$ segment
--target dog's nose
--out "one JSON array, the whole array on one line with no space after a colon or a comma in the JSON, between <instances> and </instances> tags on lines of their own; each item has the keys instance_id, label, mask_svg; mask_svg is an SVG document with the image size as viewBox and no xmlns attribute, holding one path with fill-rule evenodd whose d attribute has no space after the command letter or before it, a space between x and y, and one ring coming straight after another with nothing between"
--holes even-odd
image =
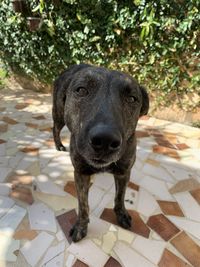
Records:
<instances>
[{"instance_id":1,"label":"dog's nose","mask_svg":"<svg viewBox=\"0 0 200 267\"><path fill-rule=\"evenodd\" d=\"M122 138L120 132L117 131L112 128L108 127L97 127L99 126L92 128L89 134L90 145L91 145L93 149L97 152L99 151L116 152L120 147L122 142Z\"/></svg>"}]
</instances>

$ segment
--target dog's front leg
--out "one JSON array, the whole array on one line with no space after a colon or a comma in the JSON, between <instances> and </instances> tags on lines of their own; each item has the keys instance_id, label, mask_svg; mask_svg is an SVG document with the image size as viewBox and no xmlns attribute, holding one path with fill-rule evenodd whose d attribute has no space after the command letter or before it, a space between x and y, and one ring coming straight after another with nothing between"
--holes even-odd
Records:
<instances>
[{"instance_id":1,"label":"dog's front leg","mask_svg":"<svg viewBox=\"0 0 200 267\"><path fill-rule=\"evenodd\" d=\"M87 228L89 221L89 211L88 198L88 194L90 183L90 177L89 175L85 175L75 172L74 174L76 187L78 198L78 202L79 208L78 219L76 223L72 228L70 232L73 241L76 242L82 239L83 238L87 235Z\"/></svg>"},{"instance_id":2,"label":"dog's front leg","mask_svg":"<svg viewBox=\"0 0 200 267\"><path fill-rule=\"evenodd\" d=\"M127 229L131 227L131 218L127 211L125 207L124 201L126 188L130 176L130 172L125 173L127 174L121 175L114 175L116 191L115 198L115 204L114 209L117 219L118 222L122 227Z\"/></svg>"}]
</instances>

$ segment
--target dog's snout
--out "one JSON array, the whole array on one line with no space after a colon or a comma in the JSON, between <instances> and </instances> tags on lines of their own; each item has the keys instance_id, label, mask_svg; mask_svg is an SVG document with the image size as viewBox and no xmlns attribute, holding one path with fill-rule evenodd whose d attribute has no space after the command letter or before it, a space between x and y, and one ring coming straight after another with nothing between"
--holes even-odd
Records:
<instances>
[{"instance_id":1,"label":"dog's snout","mask_svg":"<svg viewBox=\"0 0 200 267\"><path fill-rule=\"evenodd\" d=\"M98 127L98 126L90 130L89 137L89 141L92 148L97 152L101 151L110 152L114 152L119 150L122 142L122 138L120 132L117 131L109 127Z\"/></svg>"}]
</instances>

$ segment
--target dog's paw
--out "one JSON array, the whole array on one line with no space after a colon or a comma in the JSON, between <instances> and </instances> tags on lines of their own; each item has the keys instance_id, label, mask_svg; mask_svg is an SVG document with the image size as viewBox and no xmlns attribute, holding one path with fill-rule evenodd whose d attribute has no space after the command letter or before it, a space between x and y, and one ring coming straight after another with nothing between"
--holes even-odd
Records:
<instances>
[{"instance_id":1,"label":"dog's paw","mask_svg":"<svg viewBox=\"0 0 200 267\"><path fill-rule=\"evenodd\" d=\"M130 222L132 222L132 218L131 217L128 213L129 212L126 212L122 213L116 214L117 218L117 220L120 226L126 229L132 228L131 227L132 223Z\"/></svg>"},{"instance_id":2,"label":"dog's paw","mask_svg":"<svg viewBox=\"0 0 200 267\"><path fill-rule=\"evenodd\" d=\"M60 146L56 146L56 149L59 151L67 151L66 147L62 146L64 145L58 145Z\"/></svg>"},{"instance_id":3,"label":"dog's paw","mask_svg":"<svg viewBox=\"0 0 200 267\"><path fill-rule=\"evenodd\" d=\"M77 223L77 224L74 225L70 231L70 235L72 239L73 242L77 242L84 238L87 234L87 226L81 226L81 225Z\"/></svg>"}]
</instances>

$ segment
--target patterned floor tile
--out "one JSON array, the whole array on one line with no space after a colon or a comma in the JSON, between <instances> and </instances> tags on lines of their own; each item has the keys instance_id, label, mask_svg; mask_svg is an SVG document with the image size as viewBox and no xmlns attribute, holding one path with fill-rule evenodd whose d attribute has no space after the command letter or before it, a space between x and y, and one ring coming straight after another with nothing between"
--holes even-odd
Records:
<instances>
[{"instance_id":1,"label":"patterned floor tile","mask_svg":"<svg viewBox=\"0 0 200 267\"><path fill-rule=\"evenodd\" d=\"M191 191L190 192L190 193L193 197L198 203L200 206L200 189L195 189Z\"/></svg>"},{"instance_id":2,"label":"patterned floor tile","mask_svg":"<svg viewBox=\"0 0 200 267\"><path fill-rule=\"evenodd\" d=\"M76 190L75 183L74 181L71 181L67 182L67 183L64 188L64 191L68 193L77 198L77 194Z\"/></svg>"},{"instance_id":3,"label":"patterned floor tile","mask_svg":"<svg viewBox=\"0 0 200 267\"><path fill-rule=\"evenodd\" d=\"M156 209L157 210L159 208L158 204L153 196L147 191L141 187L139 191L137 207L137 211L144 215L148 217L152 215Z\"/></svg>"},{"instance_id":4,"label":"patterned floor tile","mask_svg":"<svg viewBox=\"0 0 200 267\"><path fill-rule=\"evenodd\" d=\"M130 230L132 232L145 237L148 238L150 233L150 230L145 223L144 223L139 214L137 211L129 210L129 214L132 218L132 226ZM119 226L118 222L117 224L116 216L113 210L111 209L104 209L104 210L101 216L101 219L105 220L111 223Z\"/></svg>"},{"instance_id":5,"label":"patterned floor tile","mask_svg":"<svg viewBox=\"0 0 200 267\"><path fill-rule=\"evenodd\" d=\"M200 189L200 184L196 179L192 178L188 179L187 179L180 181L173 186L169 191L171 194L175 194L180 192L189 191L196 189Z\"/></svg>"},{"instance_id":6,"label":"patterned floor tile","mask_svg":"<svg viewBox=\"0 0 200 267\"><path fill-rule=\"evenodd\" d=\"M18 123L17 121L9 117L5 116L1 119L4 121L4 122L9 124L14 125Z\"/></svg>"},{"instance_id":7,"label":"patterned floor tile","mask_svg":"<svg viewBox=\"0 0 200 267\"><path fill-rule=\"evenodd\" d=\"M153 264L145 258L129 247L125 244L119 241L118 241L113 249L114 251L120 259L124 266L129 267L137 266L138 267L155 267L155 265Z\"/></svg>"},{"instance_id":8,"label":"patterned floor tile","mask_svg":"<svg viewBox=\"0 0 200 267\"><path fill-rule=\"evenodd\" d=\"M109 256L105 253L90 240L86 239L84 239L77 243L72 243L67 249L70 253L74 254L77 258L90 266L101 267L105 265L109 258ZM87 252L90 251L90 253Z\"/></svg>"},{"instance_id":9,"label":"patterned floor tile","mask_svg":"<svg viewBox=\"0 0 200 267\"><path fill-rule=\"evenodd\" d=\"M0 230L2 233L9 234L9 235L13 233L17 229L18 225L19 225L26 214L26 210L23 208L17 205L15 205L10 209L9 209L7 213L2 217L0 219Z\"/></svg>"},{"instance_id":10,"label":"patterned floor tile","mask_svg":"<svg viewBox=\"0 0 200 267\"><path fill-rule=\"evenodd\" d=\"M160 261L158 265L160 267L190 267L192 266L188 264L171 252L167 249L165 249L165 250Z\"/></svg>"},{"instance_id":11,"label":"patterned floor tile","mask_svg":"<svg viewBox=\"0 0 200 267\"><path fill-rule=\"evenodd\" d=\"M65 196L68 194L65 192L51 180L49 178L47 175L40 175L35 178L35 181L41 192L45 193L50 194L61 196Z\"/></svg>"},{"instance_id":12,"label":"patterned floor tile","mask_svg":"<svg viewBox=\"0 0 200 267\"><path fill-rule=\"evenodd\" d=\"M153 146L153 152L156 153L165 155L176 159L179 160L180 158L179 154L176 151L176 150L162 146L158 145L154 145L156 146Z\"/></svg>"},{"instance_id":13,"label":"patterned floor tile","mask_svg":"<svg viewBox=\"0 0 200 267\"><path fill-rule=\"evenodd\" d=\"M30 205L33 204L34 200L32 193L32 191L28 188L24 187L20 186L22 187L17 187L13 189L12 190L10 193L10 197L15 198L13 199L17 199Z\"/></svg>"},{"instance_id":14,"label":"patterned floor tile","mask_svg":"<svg viewBox=\"0 0 200 267\"><path fill-rule=\"evenodd\" d=\"M28 212L29 220L31 229L34 230L42 230L51 232L56 233L57 229L54 213L54 212L43 203L35 203L33 204L27 208Z\"/></svg>"},{"instance_id":15,"label":"patterned floor tile","mask_svg":"<svg viewBox=\"0 0 200 267\"><path fill-rule=\"evenodd\" d=\"M114 178L112 174L106 173L98 173L100 174L95 174L94 177L94 182L93 184L98 187L102 189L107 191L108 190L111 188L114 183Z\"/></svg>"},{"instance_id":16,"label":"patterned floor tile","mask_svg":"<svg viewBox=\"0 0 200 267\"><path fill-rule=\"evenodd\" d=\"M140 181L138 181L139 185L145 189L157 198L161 200L171 201L174 200L172 196L169 192L166 184L164 181L160 180L157 179L146 175L146 176L140 179Z\"/></svg>"},{"instance_id":17,"label":"patterned floor tile","mask_svg":"<svg viewBox=\"0 0 200 267\"><path fill-rule=\"evenodd\" d=\"M179 204L181 208L186 216L187 217L192 220L200 222L200 206L195 200L189 192L184 192L180 193L174 194L174 196Z\"/></svg>"},{"instance_id":18,"label":"patterned floor tile","mask_svg":"<svg viewBox=\"0 0 200 267\"><path fill-rule=\"evenodd\" d=\"M15 203L11 198L7 197L1 195L0 198L0 218L4 216L9 210L10 208L14 206Z\"/></svg>"},{"instance_id":19,"label":"patterned floor tile","mask_svg":"<svg viewBox=\"0 0 200 267\"><path fill-rule=\"evenodd\" d=\"M45 252L51 244L53 242L54 238L53 236L45 232L41 232L35 239L26 242L23 247L20 248L21 253L22 253L26 260L32 267L36 265L44 254Z\"/></svg>"},{"instance_id":20,"label":"patterned floor tile","mask_svg":"<svg viewBox=\"0 0 200 267\"><path fill-rule=\"evenodd\" d=\"M8 128L8 124L1 121L0 122L0 133L4 133L7 132Z\"/></svg>"},{"instance_id":21,"label":"patterned floor tile","mask_svg":"<svg viewBox=\"0 0 200 267\"><path fill-rule=\"evenodd\" d=\"M183 143L178 143L180 144L176 144L177 149L182 150L184 150L190 148L187 144Z\"/></svg>"},{"instance_id":22,"label":"patterned floor tile","mask_svg":"<svg viewBox=\"0 0 200 267\"><path fill-rule=\"evenodd\" d=\"M0 139L0 144L3 144L7 142L6 140Z\"/></svg>"},{"instance_id":23,"label":"patterned floor tile","mask_svg":"<svg viewBox=\"0 0 200 267\"><path fill-rule=\"evenodd\" d=\"M12 185L11 183L0 183L0 196L8 196L10 194Z\"/></svg>"},{"instance_id":24,"label":"patterned floor tile","mask_svg":"<svg viewBox=\"0 0 200 267\"><path fill-rule=\"evenodd\" d=\"M14 252L19 249L20 245L20 241L18 240L14 240L11 236L2 234L0 233L1 246L0 253L0 261L2 261L15 262L17 258Z\"/></svg>"},{"instance_id":25,"label":"patterned floor tile","mask_svg":"<svg viewBox=\"0 0 200 267\"><path fill-rule=\"evenodd\" d=\"M171 241L172 244L194 267L199 267L200 265L200 246L195 243L185 232L183 232L178 235L172 240Z\"/></svg>"},{"instance_id":26,"label":"patterned floor tile","mask_svg":"<svg viewBox=\"0 0 200 267\"><path fill-rule=\"evenodd\" d=\"M79 260L76 260L76 261L73 265L72 267L90 267L88 265L84 263ZM66 264L66 266L67 266L67 265Z\"/></svg>"},{"instance_id":27,"label":"patterned floor tile","mask_svg":"<svg viewBox=\"0 0 200 267\"><path fill-rule=\"evenodd\" d=\"M139 186L136 184L130 181L129 180L128 186L129 188L135 190L135 191L139 191Z\"/></svg>"},{"instance_id":28,"label":"patterned floor tile","mask_svg":"<svg viewBox=\"0 0 200 267\"><path fill-rule=\"evenodd\" d=\"M150 261L157 265L161 257L166 246L166 243L163 241L152 240L144 238L140 236L137 236L134 240L132 244L132 247L138 252L145 257Z\"/></svg>"},{"instance_id":29,"label":"patterned floor tile","mask_svg":"<svg viewBox=\"0 0 200 267\"><path fill-rule=\"evenodd\" d=\"M8 182L14 185L22 184L23 185L32 185L33 180L33 176L32 176L29 174L25 172L25 173L20 174L18 173L14 173L10 175L7 179L7 183Z\"/></svg>"},{"instance_id":30,"label":"patterned floor tile","mask_svg":"<svg viewBox=\"0 0 200 267\"><path fill-rule=\"evenodd\" d=\"M117 238L114 232L107 232L107 233L103 235L102 241L102 245L101 247L103 251L107 254L110 254L117 240Z\"/></svg>"},{"instance_id":31,"label":"patterned floor tile","mask_svg":"<svg viewBox=\"0 0 200 267\"><path fill-rule=\"evenodd\" d=\"M181 231L171 222L162 214L158 214L150 217L147 223L147 225L151 228L166 241L170 240L173 237L179 232Z\"/></svg>"},{"instance_id":32,"label":"patterned floor tile","mask_svg":"<svg viewBox=\"0 0 200 267\"><path fill-rule=\"evenodd\" d=\"M77 215L75 210L70 210L72 211L67 212L56 217L57 220L63 232L69 243L73 242L72 241L70 234L69 234L72 227L76 222L77 220Z\"/></svg>"},{"instance_id":33,"label":"patterned floor tile","mask_svg":"<svg viewBox=\"0 0 200 267\"><path fill-rule=\"evenodd\" d=\"M32 240L39 234L34 230L19 230L15 232L13 236L14 239L19 240L24 239L28 240Z\"/></svg>"},{"instance_id":34,"label":"patterned floor tile","mask_svg":"<svg viewBox=\"0 0 200 267\"><path fill-rule=\"evenodd\" d=\"M30 105L27 103L20 103L18 104L14 107L18 110L24 109Z\"/></svg>"},{"instance_id":35,"label":"patterned floor tile","mask_svg":"<svg viewBox=\"0 0 200 267\"><path fill-rule=\"evenodd\" d=\"M40 266L52 266L61 267L64 265L62 264L55 263L58 261L57 256L58 256L64 252L65 248L65 241L63 241L61 242L56 245L49 247L44 256L40 264ZM52 264L54 263L55 265Z\"/></svg>"},{"instance_id":36,"label":"patterned floor tile","mask_svg":"<svg viewBox=\"0 0 200 267\"><path fill-rule=\"evenodd\" d=\"M195 237L200 240L200 222L198 222L192 221L186 218L179 218L175 216L167 216L168 219L172 222L179 228L191 234Z\"/></svg>"},{"instance_id":37,"label":"patterned floor tile","mask_svg":"<svg viewBox=\"0 0 200 267\"><path fill-rule=\"evenodd\" d=\"M177 202L167 201L163 201L159 200L157 201L161 209L165 215L172 215L177 216L184 217L184 215L178 203Z\"/></svg>"},{"instance_id":38,"label":"patterned floor tile","mask_svg":"<svg viewBox=\"0 0 200 267\"><path fill-rule=\"evenodd\" d=\"M105 267L122 267L122 266L117 260L112 257L111 256L104 266Z\"/></svg>"}]
</instances>

